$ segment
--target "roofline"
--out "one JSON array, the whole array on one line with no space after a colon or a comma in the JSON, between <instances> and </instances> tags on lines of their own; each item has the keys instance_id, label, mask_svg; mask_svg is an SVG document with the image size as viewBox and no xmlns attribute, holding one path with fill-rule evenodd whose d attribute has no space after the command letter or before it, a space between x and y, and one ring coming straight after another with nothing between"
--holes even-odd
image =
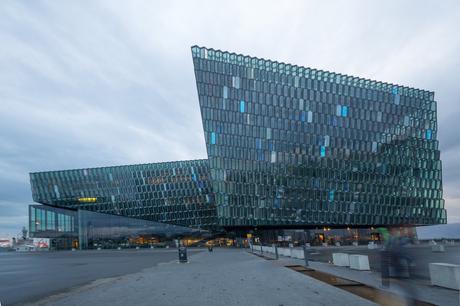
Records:
<instances>
[{"instance_id":1,"label":"roofline","mask_svg":"<svg viewBox=\"0 0 460 306\"><path fill-rule=\"evenodd\" d=\"M351 75L345 74L319 69L287 63L268 59L251 56L233 52L225 51L218 49L210 48L202 46L197 45L193 45L190 49L197 48L201 48L210 51L214 51L219 52L226 53L230 55L241 56L253 60L261 60L275 64L281 64L298 68L308 69L314 71L332 74L338 76L350 78L354 78L365 81L380 83L384 85L401 87L410 90L414 90L427 93L432 94L434 99L435 92L431 90L422 89L408 86L385 82Z\"/></svg>"},{"instance_id":2,"label":"roofline","mask_svg":"<svg viewBox=\"0 0 460 306\"><path fill-rule=\"evenodd\" d=\"M160 162L148 163L130 164L111 166L94 167L80 168L67 169L59 170L51 170L43 171L29 172L29 176L30 175L41 173L49 173L58 172L71 171L101 169L114 168L131 167L149 165L171 164L174 164L184 162L205 161L209 160L207 159L193 159L189 160L185 160L169 161Z\"/></svg>"}]
</instances>

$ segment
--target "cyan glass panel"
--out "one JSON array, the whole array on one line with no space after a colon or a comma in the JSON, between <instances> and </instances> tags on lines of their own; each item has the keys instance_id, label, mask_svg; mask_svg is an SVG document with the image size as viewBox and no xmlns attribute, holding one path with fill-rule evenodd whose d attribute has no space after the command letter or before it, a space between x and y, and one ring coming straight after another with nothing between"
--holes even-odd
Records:
<instances>
[{"instance_id":1,"label":"cyan glass panel","mask_svg":"<svg viewBox=\"0 0 460 306\"><path fill-rule=\"evenodd\" d=\"M241 100L240 103L240 112L243 113L245 112L245 101Z\"/></svg>"},{"instance_id":2,"label":"cyan glass panel","mask_svg":"<svg viewBox=\"0 0 460 306\"><path fill-rule=\"evenodd\" d=\"M325 157L326 155L326 150L325 146L321 146L320 149L320 155L321 157Z\"/></svg>"},{"instance_id":3,"label":"cyan glass panel","mask_svg":"<svg viewBox=\"0 0 460 306\"><path fill-rule=\"evenodd\" d=\"M431 140L432 138L432 131L431 129L427 129L426 132L426 138L427 140Z\"/></svg>"},{"instance_id":4,"label":"cyan glass panel","mask_svg":"<svg viewBox=\"0 0 460 306\"><path fill-rule=\"evenodd\" d=\"M216 144L216 134L217 133L213 132L211 134L211 144Z\"/></svg>"}]
</instances>

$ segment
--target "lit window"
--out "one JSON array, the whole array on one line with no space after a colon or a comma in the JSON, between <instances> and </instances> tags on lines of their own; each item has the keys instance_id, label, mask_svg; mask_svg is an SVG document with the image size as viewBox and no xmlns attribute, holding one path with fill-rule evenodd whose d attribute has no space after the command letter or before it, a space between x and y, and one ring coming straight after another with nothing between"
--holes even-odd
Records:
<instances>
[{"instance_id":1,"label":"lit window","mask_svg":"<svg viewBox=\"0 0 460 306\"><path fill-rule=\"evenodd\" d=\"M330 137L329 135L325 135L324 138L324 145L325 147L329 146L330 142Z\"/></svg>"},{"instance_id":2,"label":"lit window","mask_svg":"<svg viewBox=\"0 0 460 306\"><path fill-rule=\"evenodd\" d=\"M216 136L215 132L212 132L211 135L211 144L216 144Z\"/></svg>"},{"instance_id":3,"label":"lit window","mask_svg":"<svg viewBox=\"0 0 460 306\"><path fill-rule=\"evenodd\" d=\"M223 88L223 98L226 98L224 99L228 98L228 88L229 87L225 86Z\"/></svg>"},{"instance_id":4,"label":"lit window","mask_svg":"<svg viewBox=\"0 0 460 306\"><path fill-rule=\"evenodd\" d=\"M341 113L342 117L347 117L348 113L348 107L346 106L342 106L342 108Z\"/></svg>"},{"instance_id":5,"label":"lit window","mask_svg":"<svg viewBox=\"0 0 460 306\"><path fill-rule=\"evenodd\" d=\"M342 112L342 108L341 105L337 105L336 108L336 114L337 116L341 116Z\"/></svg>"},{"instance_id":6,"label":"lit window","mask_svg":"<svg viewBox=\"0 0 460 306\"><path fill-rule=\"evenodd\" d=\"M245 112L245 103L242 99L240 102L240 112L243 113Z\"/></svg>"},{"instance_id":7,"label":"lit window","mask_svg":"<svg viewBox=\"0 0 460 306\"><path fill-rule=\"evenodd\" d=\"M307 122L311 123L312 121L312 112L310 111L308 111L307 116Z\"/></svg>"}]
</instances>

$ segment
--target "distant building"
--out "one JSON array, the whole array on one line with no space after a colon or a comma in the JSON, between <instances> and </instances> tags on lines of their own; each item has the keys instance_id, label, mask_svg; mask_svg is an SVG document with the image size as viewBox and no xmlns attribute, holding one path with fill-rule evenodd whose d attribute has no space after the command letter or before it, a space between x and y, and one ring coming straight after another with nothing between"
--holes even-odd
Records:
<instances>
[{"instance_id":1,"label":"distant building","mask_svg":"<svg viewBox=\"0 0 460 306\"><path fill-rule=\"evenodd\" d=\"M113 220L116 224L126 222L137 226L158 228L158 223L173 226L167 230L178 233L190 228L214 231L222 229L242 231L256 229L300 229L328 227L340 228L403 225L422 225L447 223L442 192L442 169L437 137L437 107L433 92L380 82L195 46L192 53L208 159L176 162L30 173L33 201L46 205L42 207L33 205L30 209L30 226L33 237L56 234L77 237L79 246L86 245L84 233L95 223L91 218ZM97 226L93 226L93 233L103 231ZM100 215L86 216L90 211Z\"/></svg>"},{"instance_id":2,"label":"distant building","mask_svg":"<svg viewBox=\"0 0 460 306\"><path fill-rule=\"evenodd\" d=\"M418 227L416 228L417 236L418 240L440 240L444 239L455 240L460 240L460 223L450 223L448 224L437 225Z\"/></svg>"}]
</instances>

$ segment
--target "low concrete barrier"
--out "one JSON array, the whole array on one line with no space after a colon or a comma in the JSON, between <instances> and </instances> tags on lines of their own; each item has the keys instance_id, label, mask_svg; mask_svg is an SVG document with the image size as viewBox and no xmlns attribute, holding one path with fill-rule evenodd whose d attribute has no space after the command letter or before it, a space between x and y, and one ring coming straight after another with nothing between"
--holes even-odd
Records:
<instances>
[{"instance_id":1,"label":"low concrete barrier","mask_svg":"<svg viewBox=\"0 0 460 306\"><path fill-rule=\"evenodd\" d=\"M364 255L358 255L352 254L354 255L349 255L350 267L351 269L362 270L370 270L368 256Z\"/></svg>"},{"instance_id":2,"label":"low concrete barrier","mask_svg":"<svg viewBox=\"0 0 460 306\"><path fill-rule=\"evenodd\" d=\"M429 263L429 267L431 283L433 285L458 290L460 290L460 265L451 264L445 263Z\"/></svg>"},{"instance_id":3,"label":"low concrete barrier","mask_svg":"<svg viewBox=\"0 0 460 306\"><path fill-rule=\"evenodd\" d=\"M304 254L303 249L291 249L291 257L294 258L300 259L304 259Z\"/></svg>"},{"instance_id":4,"label":"low concrete barrier","mask_svg":"<svg viewBox=\"0 0 460 306\"><path fill-rule=\"evenodd\" d=\"M350 263L349 254L345 253L334 253L332 254L333 258L333 264L337 266L350 266Z\"/></svg>"},{"instance_id":5,"label":"low concrete barrier","mask_svg":"<svg viewBox=\"0 0 460 306\"><path fill-rule=\"evenodd\" d=\"M436 244L438 245L433 245L431 246L432 252L445 252L445 247L446 246L442 245Z\"/></svg>"},{"instance_id":6,"label":"low concrete barrier","mask_svg":"<svg viewBox=\"0 0 460 306\"><path fill-rule=\"evenodd\" d=\"M378 249L379 247L379 245L374 243L373 241L371 242L369 242L368 245L368 249Z\"/></svg>"},{"instance_id":7,"label":"low concrete barrier","mask_svg":"<svg viewBox=\"0 0 460 306\"><path fill-rule=\"evenodd\" d=\"M290 249L288 248L279 248L278 250L279 254L283 256L290 257L291 253L290 255Z\"/></svg>"}]
</instances>

